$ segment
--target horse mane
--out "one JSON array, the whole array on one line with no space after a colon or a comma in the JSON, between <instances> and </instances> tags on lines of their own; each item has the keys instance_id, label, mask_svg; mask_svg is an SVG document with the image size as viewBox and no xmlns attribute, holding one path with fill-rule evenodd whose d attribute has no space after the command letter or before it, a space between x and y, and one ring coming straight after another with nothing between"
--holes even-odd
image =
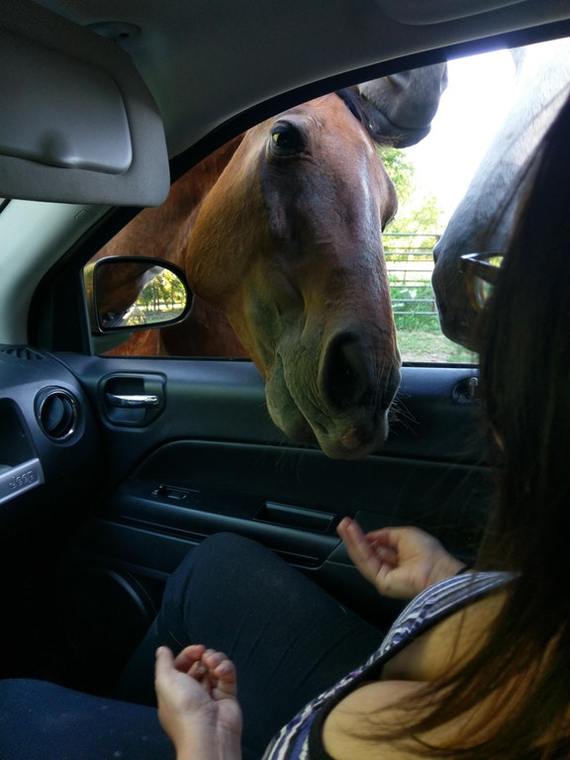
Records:
<instances>
[{"instance_id":1,"label":"horse mane","mask_svg":"<svg viewBox=\"0 0 570 760\"><path fill-rule=\"evenodd\" d=\"M377 109L360 94L356 86L344 88L334 92L345 104L352 114L360 123L370 137L379 145L388 146L392 146L395 141L394 137L390 137L382 134L381 129L379 130Z\"/></svg>"}]
</instances>

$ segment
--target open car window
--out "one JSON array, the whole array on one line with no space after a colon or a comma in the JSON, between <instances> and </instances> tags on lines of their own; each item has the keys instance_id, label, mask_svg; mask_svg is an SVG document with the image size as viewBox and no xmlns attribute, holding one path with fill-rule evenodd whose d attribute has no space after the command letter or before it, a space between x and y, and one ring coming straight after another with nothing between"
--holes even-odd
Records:
<instances>
[{"instance_id":1,"label":"open car window","mask_svg":"<svg viewBox=\"0 0 570 760\"><path fill-rule=\"evenodd\" d=\"M396 190L398 211L379 235L379 248L385 260L387 281L400 354L404 364L474 364L477 359L460 327L474 316L463 314L468 308L454 247L467 246L461 253L479 252L477 240L484 239L468 211L488 202L495 186L493 182L482 185L490 190L466 204L463 199L480 180L478 173L487 161L489 176L502 169L495 156L502 156L501 138L524 98L532 100L536 91L545 92L544 103L554 102L560 69L570 69L570 42L559 40L512 50L500 50L448 62L448 80L425 136L410 146L392 147L378 144L375 150ZM235 187L227 182L221 193L217 180L225 166L238 155L241 136L220 148L175 181L168 199L159 209L145 209L97 254L87 266L86 271L102 256L131 255L164 258L186 269L189 283L199 297L188 323L152 339L139 333L119 333L96 340L96 353L127 356L154 355L241 358L251 356L250 350L231 338L232 329L220 299L215 300L215 319L201 301L203 283L194 281L187 253L199 227L200 233L233 202ZM445 251L444 287L456 289L455 315L442 315L432 284L435 251ZM229 276L222 255L210 256L212 282L204 290L204 295L228 288L222 284ZM288 117L275 117L268 139L289 142L294 138L285 134ZM243 247L240 229L237 224L228 262L233 261ZM194 343L187 324L194 320L196 327ZM204 335L211 328L219 332L210 342ZM336 236L324 224L321 238ZM196 194L200 183L207 188L199 198ZM296 148L292 143L284 149L290 152ZM246 204L246 194L236 202ZM547 107L537 100L536 109ZM213 170L214 174L205 182L204 177ZM175 329L181 334L179 339L173 338ZM450 303L450 293L446 292L445 302ZM244 134L254 134L260 125ZM462 234L462 224L470 234Z\"/></svg>"}]
</instances>

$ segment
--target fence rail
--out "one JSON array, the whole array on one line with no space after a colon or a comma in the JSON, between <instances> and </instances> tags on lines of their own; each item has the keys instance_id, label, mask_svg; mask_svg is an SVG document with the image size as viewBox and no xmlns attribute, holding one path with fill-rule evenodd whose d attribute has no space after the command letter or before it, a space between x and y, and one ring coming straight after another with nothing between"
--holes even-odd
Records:
<instances>
[{"instance_id":1,"label":"fence rail","mask_svg":"<svg viewBox=\"0 0 570 760\"><path fill-rule=\"evenodd\" d=\"M401 330L419 329L429 331L438 330L439 325L435 300L431 284L431 277L433 270L433 259L432 250L441 235L434 233L384 233L383 243L396 326Z\"/></svg>"}]
</instances>

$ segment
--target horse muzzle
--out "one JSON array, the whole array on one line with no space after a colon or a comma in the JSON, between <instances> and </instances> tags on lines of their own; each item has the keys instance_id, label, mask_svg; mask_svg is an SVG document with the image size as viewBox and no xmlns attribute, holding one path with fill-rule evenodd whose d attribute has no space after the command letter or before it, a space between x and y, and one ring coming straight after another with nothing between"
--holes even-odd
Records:
<instances>
[{"instance_id":1,"label":"horse muzzle","mask_svg":"<svg viewBox=\"0 0 570 760\"><path fill-rule=\"evenodd\" d=\"M396 364L394 358L389 362L379 359L373 345L366 337L353 330L344 330L335 334L329 341L325 348L319 371L318 386L323 399L333 413L345 413L351 409L363 407L372 407L382 412L388 410L400 383L399 360Z\"/></svg>"},{"instance_id":2,"label":"horse muzzle","mask_svg":"<svg viewBox=\"0 0 570 760\"><path fill-rule=\"evenodd\" d=\"M342 330L333 335L327 344L323 353L318 374L318 387L322 402L327 411L328 423L325 430L316 431L322 450L333 458L355 459L365 456L382 445L388 434L388 411L400 384L399 356L383 359L383 354L376 350L369 337L354 330Z\"/></svg>"}]
</instances>

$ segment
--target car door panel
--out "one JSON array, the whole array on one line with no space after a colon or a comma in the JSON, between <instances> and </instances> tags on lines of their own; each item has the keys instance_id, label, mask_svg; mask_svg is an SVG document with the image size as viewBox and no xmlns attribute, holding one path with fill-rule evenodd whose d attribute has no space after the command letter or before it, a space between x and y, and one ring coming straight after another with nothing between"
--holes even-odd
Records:
<instances>
[{"instance_id":1,"label":"car door panel","mask_svg":"<svg viewBox=\"0 0 570 760\"><path fill-rule=\"evenodd\" d=\"M250 362L182 359L126 359L59 354L59 358L79 377L100 416L110 487L94 522L85 527L80 542L82 556L107 557L110 563L134 573L144 585L152 577L162 583L188 550L205 537L220 531L233 531L266 544L372 622L384 626L394 614L394 605L371 603L370 588L354 570L336 534L335 527L344 515L355 516L366 530L390 525L415 524L435 534L457 555L469 559L478 540L490 492L490 474L484 464L483 443L477 432L477 403L470 402L465 390L477 371L472 367L404 367L400 395L405 405L382 452L358 462L333 461L314 448L293 446L273 425L265 408L263 384ZM143 378L150 375L164 378L161 414L147 424L125 425L108 417L103 390L112 378Z\"/></svg>"},{"instance_id":2,"label":"car door panel","mask_svg":"<svg viewBox=\"0 0 570 760\"><path fill-rule=\"evenodd\" d=\"M288 439L272 424L266 409L262 382L253 364L247 361L158 358L117 358L90 356L64 352L56 354L81 380L99 410L109 451L128 443L128 451L121 451L121 457L109 457L113 475L123 477L151 450L168 440L200 438L204 439L284 445L289 445ZM428 450L430 460L473 464L484 462L482 438L477 433L478 406L471 399L470 380L477 377L476 367L444 366L408 366L403 368L402 382L395 406L395 423L384 450L387 455L425 459ZM141 425L129 431L107 419L102 397L105 386L113 377L143 378L150 374L166 378L166 403L162 415L151 425Z\"/></svg>"}]
</instances>

